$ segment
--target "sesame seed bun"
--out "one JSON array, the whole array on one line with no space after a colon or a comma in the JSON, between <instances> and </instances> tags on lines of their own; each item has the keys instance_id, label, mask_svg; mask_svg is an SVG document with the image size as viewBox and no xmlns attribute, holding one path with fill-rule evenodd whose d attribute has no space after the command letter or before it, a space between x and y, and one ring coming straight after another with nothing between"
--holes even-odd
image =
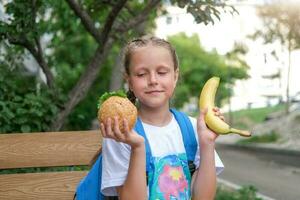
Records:
<instances>
[{"instance_id":1,"label":"sesame seed bun","mask_svg":"<svg viewBox=\"0 0 300 200\"><path fill-rule=\"evenodd\" d=\"M106 122L107 119L110 118L112 119L112 126L113 124L113 119L116 115L118 117L119 127L120 131L123 133L124 131L123 118L127 119L129 128L130 131L134 126L137 118L137 110L135 106L128 98L117 96L111 96L103 102L99 110L98 111L98 119L100 123L102 122Z\"/></svg>"}]
</instances>

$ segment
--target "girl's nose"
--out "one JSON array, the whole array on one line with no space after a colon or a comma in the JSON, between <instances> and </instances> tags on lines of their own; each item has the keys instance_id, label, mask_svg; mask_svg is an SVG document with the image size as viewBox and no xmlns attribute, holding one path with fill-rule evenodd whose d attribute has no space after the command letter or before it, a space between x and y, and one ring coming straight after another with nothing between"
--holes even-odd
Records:
<instances>
[{"instance_id":1,"label":"girl's nose","mask_svg":"<svg viewBox=\"0 0 300 200\"><path fill-rule=\"evenodd\" d=\"M157 84L157 77L155 73L150 73L149 82L151 84Z\"/></svg>"}]
</instances>

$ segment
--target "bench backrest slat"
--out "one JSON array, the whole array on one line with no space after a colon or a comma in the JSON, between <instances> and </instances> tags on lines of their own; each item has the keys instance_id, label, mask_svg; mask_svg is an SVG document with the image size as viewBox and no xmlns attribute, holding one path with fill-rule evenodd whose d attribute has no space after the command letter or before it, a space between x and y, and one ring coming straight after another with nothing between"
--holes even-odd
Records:
<instances>
[{"instance_id":1,"label":"bench backrest slat","mask_svg":"<svg viewBox=\"0 0 300 200\"><path fill-rule=\"evenodd\" d=\"M62 172L40 173L12 174L0 175L0 184L1 182L0 191L0 200L25 200L38 200L36 199L45 200L72 200L76 186L81 179L87 172L81 171L73 171L71 172Z\"/></svg>"},{"instance_id":2,"label":"bench backrest slat","mask_svg":"<svg viewBox=\"0 0 300 200\"><path fill-rule=\"evenodd\" d=\"M58 132L36 133L12 134L0 134L0 169L20 168L31 167L65 166L82 165L88 165L95 152L101 147L101 135L100 131L75 131L73 132Z\"/></svg>"}]
</instances>

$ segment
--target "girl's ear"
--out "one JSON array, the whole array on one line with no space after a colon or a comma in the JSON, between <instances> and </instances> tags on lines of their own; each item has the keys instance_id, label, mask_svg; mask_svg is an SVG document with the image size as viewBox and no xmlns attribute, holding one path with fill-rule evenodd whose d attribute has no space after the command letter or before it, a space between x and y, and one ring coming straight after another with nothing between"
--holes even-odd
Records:
<instances>
[{"instance_id":1,"label":"girl's ear","mask_svg":"<svg viewBox=\"0 0 300 200\"><path fill-rule=\"evenodd\" d=\"M125 81L127 85L129 90L131 89L131 85L129 75L126 73L125 72L123 76Z\"/></svg>"},{"instance_id":2,"label":"girl's ear","mask_svg":"<svg viewBox=\"0 0 300 200\"><path fill-rule=\"evenodd\" d=\"M175 71L175 75L174 73L175 77L175 83L176 85L179 77L179 69L178 67Z\"/></svg>"}]
</instances>

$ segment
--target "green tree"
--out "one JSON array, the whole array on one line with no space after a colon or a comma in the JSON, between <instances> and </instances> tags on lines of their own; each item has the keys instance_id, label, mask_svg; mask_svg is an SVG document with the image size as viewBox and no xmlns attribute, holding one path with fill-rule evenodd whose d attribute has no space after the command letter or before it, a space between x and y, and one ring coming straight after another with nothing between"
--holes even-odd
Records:
<instances>
[{"instance_id":1,"label":"green tree","mask_svg":"<svg viewBox=\"0 0 300 200\"><path fill-rule=\"evenodd\" d=\"M0 21L1 51L1 57L8 65L13 68L16 56L20 58L19 63L28 55L32 55L45 75L47 87L57 96L66 96L65 101L62 105L57 106L58 111L52 121L50 129L55 130L61 129L67 118L71 114L75 107L81 103L89 93L91 88L104 90L109 88L112 73L118 65L113 64L121 46L130 38L150 32L154 25L154 20L157 15L164 13L163 4L161 0L141 1L128 1L124 0L112 1L101 1L91 0L83 1L67 0L63 1L35 0L26 1L14 0L4 4L6 18ZM192 14L197 22L207 24L219 18L220 11L225 10L235 12L233 7L225 5L224 1L199 0L195 1L170 1L171 4L186 8L188 12ZM98 87L94 86L95 81L99 81Z\"/></svg>"},{"instance_id":2,"label":"green tree","mask_svg":"<svg viewBox=\"0 0 300 200\"><path fill-rule=\"evenodd\" d=\"M178 85L176 91L174 101L175 106L180 107L192 97L198 98L200 94L201 89L204 85L207 80L213 76L219 76L221 79L221 83L218 90L217 103L218 101L219 106L223 100L228 97L231 86L237 79L247 78L247 66L242 60L238 60L235 62L233 62L231 58L232 62L226 63L229 59L227 57L219 55L216 51L207 52L201 45L200 41L197 35L195 34L190 37L186 36L184 33L180 33L167 38L175 47L179 58L180 64L180 77Z\"/></svg>"},{"instance_id":3,"label":"green tree","mask_svg":"<svg viewBox=\"0 0 300 200\"><path fill-rule=\"evenodd\" d=\"M52 90L51 90L44 85L39 84L34 75L27 74L27 75L20 76L20 74L24 74L23 68L17 68L11 69L3 63L0 63L0 103L0 133L36 132L48 130L51 123L52 118L57 114L59 105L61 105L65 99L61 96L55 95Z\"/></svg>"},{"instance_id":4,"label":"green tree","mask_svg":"<svg viewBox=\"0 0 300 200\"><path fill-rule=\"evenodd\" d=\"M263 23L263 27L261 30L257 30L252 36L253 40L254 39L262 38L265 44L272 43L279 41L283 47L287 48L288 54L288 60L286 96L286 113L290 112L289 111L290 100L289 89L289 85L291 62L291 52L296 49L300 48L300 4L292 1L272 1L274 2L258 7L258 14L261 18Z\"/></svg>"}]
</instances>

